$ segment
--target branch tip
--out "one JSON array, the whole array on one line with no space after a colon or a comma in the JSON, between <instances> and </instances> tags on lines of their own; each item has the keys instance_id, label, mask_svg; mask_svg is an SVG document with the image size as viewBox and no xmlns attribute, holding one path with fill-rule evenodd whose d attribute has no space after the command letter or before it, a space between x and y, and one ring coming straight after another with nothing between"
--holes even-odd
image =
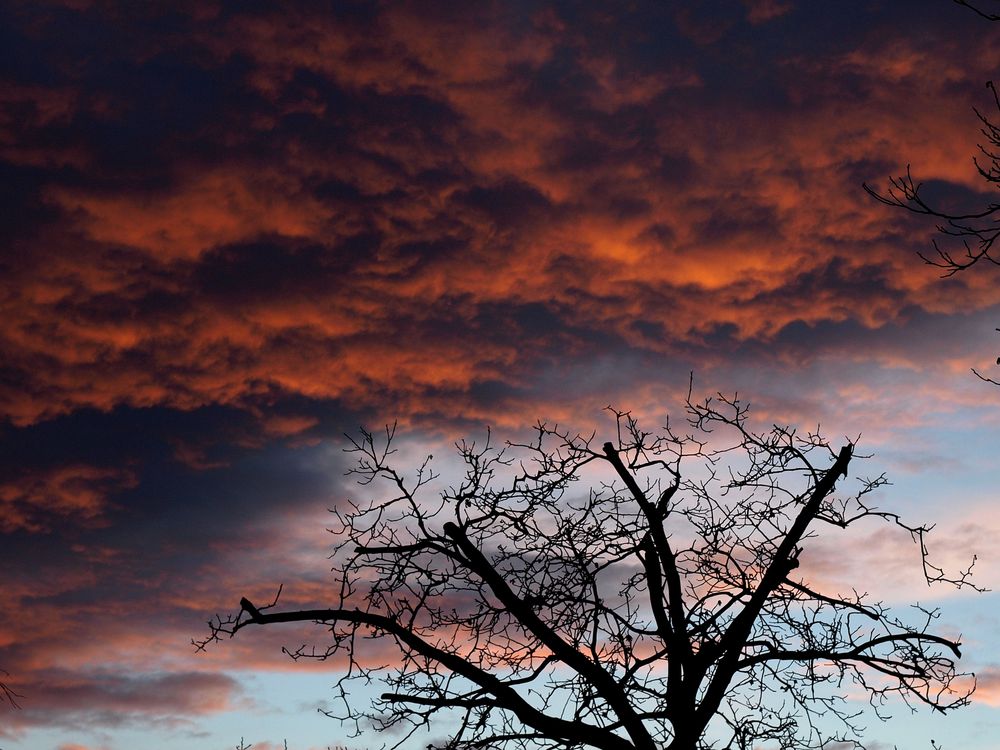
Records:
<instances>
[{"instance_id":1,"label":"branch tip","mask_svg":"<svg viewBox=\"0 0 1000 750\"><path fill-rule=\"evenodd\" d=\"M240 601L241 609L249 614L252 621L255 622L259 622L261 615L260 611L244 596Z\"/></svg>"}]
</instances>

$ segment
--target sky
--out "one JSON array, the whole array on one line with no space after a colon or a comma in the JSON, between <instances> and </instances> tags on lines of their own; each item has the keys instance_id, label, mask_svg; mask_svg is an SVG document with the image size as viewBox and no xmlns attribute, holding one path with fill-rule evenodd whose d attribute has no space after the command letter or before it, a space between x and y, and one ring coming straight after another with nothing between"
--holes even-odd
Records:
<instances>
[{"instance_id":1,"label":"sky","mask_svg":"<svg viewBox=\"0 0 1000 750\"><path fill-rule=\"evenodd\" d=\"M0 747L6 750L224 749L247 741L257 750L371 746L316 710L331 703L339 664L292 664L279 649L324 636L314 626L250 633L196 654L210 616L237 608L241 595L266 602L282 582L287 606L323 601L331 594L329 512L356 495L343 435L397 421L403 464L433 452L448 473L450 445L463 436L519 437L539 419L587 430L611 430L602 409L610 403L654 424L681 411L691 372L695 395L738 392L753 404L753 419L861 439L866 472L890 477L879 505L937 526L929 541L935 560L956 567L976 553L979 586L1000 589L1000 526L995 475L1000 393L969 370L993 374L1000 345L997 269L979 266L947 279L920 261L935 227L864 194L907 168L947 205L977 207L994 198L972 165L980 126L973 109L993 105L985 85L1000 69L1000 29L949 0L723 0L682 2L125 2L7 0L0 9L0 660L22 708L0 705ZM814 553L824 580L873 592L903 608L915 601L942 608L939 630L963 635L964 667L980 674L972 706L943 718L897 710L892 721L868 723L871 747L994 748L1000 729L1000 597L924 586L910 539L872 528Z\"/></svg>"}]
</instances>

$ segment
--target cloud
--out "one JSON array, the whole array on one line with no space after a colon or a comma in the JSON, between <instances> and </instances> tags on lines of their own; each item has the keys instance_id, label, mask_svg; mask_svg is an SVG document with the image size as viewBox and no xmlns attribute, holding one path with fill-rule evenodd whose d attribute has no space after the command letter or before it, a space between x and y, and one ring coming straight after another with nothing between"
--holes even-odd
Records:
<instances>
[{"instance_id":1,"label":"cloud","mask_svg":"<svg viewBox=\"0 0 1000 750\"><path fill-rule=\"evenodd\" d=\"M996 707L1000 706L1000 670L995 665L991 665L976 671L976 690L972 697L973 702L988 705L986 706Z\"/></svg>"},{"instance_id":2,"label":"cloud","mask_svg":"<svg viewBox=\"0 0 1000 750\"><path fill-rule=\"evenodd\" d=\"M109 495L136 486L138 480L134 473L128 470L103 468L80 464L58 467L42 473L27 474L0 484L0 531L7 533L20 529L36 533L52 530L50 524L53 517L85 526L99 525L107 522L104 517L109 507Z\"/></svg>"},{"instance_id":3,"label":"cloud","mask_svg":"<svg viewBox=\"0 0 1000 750\"><path fill-rule=\"evenodd\" d=\"M747 10L747 19L752 24L760 24L780 17L790 12L794 8L794 4L787 0L743 0Z\"/></svg>"},{"instance_id":4,"label":"cloud","mask_svg":"<svg viewBox=\"0 0 1000 750\"><path fill-rule=\"evenodd\" d=\"M940 601L971 596L971 589L959 589L943 582L928 585L924 575L919 544L906 530L874 521L857 525L849 533L833 528L816 528L820 535L803 546L801 575L806 582L822 591L842 595L849 591L866 592L872 601L882 601L897 607L915 602ZM975 561L972 583L983 587L996 578L998 560L993 553L1000 532L979 508L966 508L961 515L949 517L946 523L935 526L925 535L928 562L942 570L945 577L956 578ZM911 525L929 524L927 517L917 518L921 511L913 509L901 519ZM933 575L933 567L927 573Z\"/></svg>"},{"instance_id":5,"label":"cloud","mask_svg":"<svg viewBox=\"0 0 1000 750\"><path fill-rule=\"evenodd\" d=\"M9 736L30 726L50 726L76 728L116 728L129 725L148 726L155 725L176 726L188 723L195 717L231 710L242 700L242 691L236 679L220 673L186 672L134 675L105 672L71 672L63 670L48 670L34 674L32 681L20 687L32 695L21 710L12 715L12 723L0 733Z\"/></svg>"},{"instance_id":6,"label":"cloud","mask_svg":"<svg viewBox=\"0 0 1000 750\"><path fill-rule=\"evenodd\" d=\"M916 89L930 84L943 94L962 75L987 67L972 48L918 46L902 36L872 35L804 62L788 49L768 69L766 101L737 98L762 83L746 71L733 82L717 81L694 61L652 65L638 53L652 43L637 17L624 13L613 22L639 40L633 56L615 46L612 31L591 36L588 16L564 17L553 11L526 16L501 8L417 14L401 7L328 17L292 8L285 24L252 12L177 19L187 46L172 52L160 41L136 63L107 50L95 60L90 87L58 72L59 84L25 83L9 94L11 104L34 113L18 125L15 142L72 142L85 161L15 155L22 168L30 164L39 213L1 300L9 377L0 382L0 409L19 425L86 408L228 405L243 408L266 392L376 406L392 398L400 412L481 412L472 392L487 383L530 384L547 357L636 349L673 357L719 330L730 330L732 342L759 341L780 355L787 326L851 323L872 331L900 320L901 311L915 307L947 314L983 307L991 297L988 284L963 280L962 304L899 249L904 219L871 202L857 189L858 179L879 180L917 153L924 174L970 184L974 125L923 111L918 129L899 117ZM115 163L107 148L114 135L148 140L151 162ZM541 308L551 315L548 333L528 339L517 320L521 310ZM161 128L156 97L133 98L137 85L152 87L176 109ZM750 21L774 20L788 9L784 3L750 3ZM669 35L676 19L657 10L641 22ZM119 32L94 11L95 32L116 39ZM720 17L701 9L702 22L721 31ZM944 68L926 62L946 53L955 61ZM182 125L190 137L178 140L165 125ZM224 110L204 102L224 89ZM852 91L852 108L835 104Z\"/></svg>"},{"instance_id":7,"label":"cloud","mask_svg":"<svg viewBox=\"0 0 1000 750\"><path fill-rule=\"evenodd\" d=\"M929 9L869 9L855 18L819 5L763 0L729 3L527 10L515 4L340 5L320 13L309 3L287 3L280 9L209 4L123 13L102 5L52 2L0 9L0 48L17 61L0 93L0 235L0 352L0 523L7 603L0 613L0 660L37 700L32 726L178 720L194 711L228 711L244 698L228 669L291 669L279 645L324 636L314 628L250 634L194 662L187 645L207 616L244 596L266 601L284 579L288 606L327 601L325 510L351 494L335 479L344 464L325 441L348 426L400 420L422 440L442 442L488 423L513 432L540 417L586 428L608 401L657 418L682 400L692 368L700 386L748 390L763 422L823 424L879 445L960 414L979 427L994 420L964 374L970 363L991 362L996 285L984 274L941 282L912 255L934 231L867 199L859 182L878 184L907 165L951 201L975 200L982 188L970 164L978 126L970 108L1000 60L985 38L942 23L916 37L906 24ZM875 565L902 591L908 542L871 534L846 547L818 546L807 553L824 583L854 582ZM908 443L891 457L899 466L926 467L937 445ZM948 548L991 540L955 533Z\"/></svg>"}]
</instances>

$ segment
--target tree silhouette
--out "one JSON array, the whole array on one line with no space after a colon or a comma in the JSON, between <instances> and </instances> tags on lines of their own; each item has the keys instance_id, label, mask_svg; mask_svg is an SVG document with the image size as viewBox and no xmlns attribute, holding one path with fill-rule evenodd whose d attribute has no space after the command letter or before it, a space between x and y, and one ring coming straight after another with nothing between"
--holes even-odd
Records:
<instances>
[{"instance_id":1,"label":"tree silhouette","mask_svg":"<svg viewBox=\"0 0 1000 750\"><path fill-rule=\"evenodd\" d=\"M847 691L862 692L878 717L893 698L945 712L968 703L974 680L956 670L960 641L930 631L939 612L915 605L906 619L856 590L844 596L799 574L809 542L821 532L840 533L862 522L884 522L911 536L926 579L966 587L972 567L951 577L927 560L926 526L914 526L872 504L870 493L887 483L884 476L855 480L855 493L839 490L856 455L851 441L836 451L819 435L776 426L760 434L750 429L745 401L720 396L697 403L687 400L688 434L644 432L629 413L616 412L617 438L600 446L590 438L540 423L525 443L458 443L465 477L446 488L427 460L408 475L393 466L395 427L379 437L363 431L350 448L359 460L353 472L363 485L386 482L388 496L338 509L334 561L338 588L331 608L285 611L243 599L238 614L214 618L198 648L252 626L312 620L329 630L327 645L286 650L294 659L344 657L346 665L337 686L342 711L331 712L358 736L364 728L393 732L394 748L434 721L437 731L452 732L441 748L598 748L609 750L752 748L771 741L782 748L860 747L862 704L845 702ZM374 706L354 705L349 686L378 678L388 687ZM398 655L387 666L372 640L390 645ZM577 483L587 475L593 483L587 490Z\"/></svg>"}]
</instances>

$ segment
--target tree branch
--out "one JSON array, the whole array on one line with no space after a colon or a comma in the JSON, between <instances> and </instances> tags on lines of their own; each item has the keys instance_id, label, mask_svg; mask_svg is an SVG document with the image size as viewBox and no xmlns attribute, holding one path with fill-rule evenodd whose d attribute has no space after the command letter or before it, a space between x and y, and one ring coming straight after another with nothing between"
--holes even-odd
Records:
<instances>
[{"instance_id":1,"label":"tree branch","mask_svg":"<svg viewBox=\"0 0 1000 750\"><path fill-rule=\"evenodd\" d=\"M619 685L602 667L589 659L568 643L538 617L534 610L515 594L503 578L469 539L461 528L454 523L448 522L444 526L444 533L454 541L467 560L469 565L487 584L503 605L528 631L534 635L565 664L582 676L586 677L620 718L638 748L654 748L655 744Z\"/></svg>"},{"instance_id":2,"label":"tree branch","mask_svg":"<svg viewBox=\"0 0 1000 750\"><path fill-rule=\"evenodd\" d=\"M372 627L389 633L414 651L478 685L496 698L496 705L513 713L523 722L547 736L555 736L609 750L635 750L632 744L600 727L562 719L545 714L529 704L506 683L462 658L429 643L412 631L400 625L395 619L358 610L332 609L316 609L262 614L245 597L240 603L252 618L234 625L233 633L250 624L261 625L294 622L343 622Z\"/></svg>"},{"instance_id":3,"label":"tree branch","mask_svg":"<svg viewBox=\"0 0 1000 750\"><path fill-rule=\"evenodd\" d=\"M788 572L799 563L793 554L809 525L820 510L822 501L833 489L838 478L846 476L847 468L853 454L853 444L847 444L841 450L833 465L824 473L792 525L779 544L768 568L749 601L734 619L718 643L718 650L723 654L699 707L697 721L700 727L706 726L711 716L715 714L737 669L741 650L768 596L785 580Z\"/></svg>"}]
</instances>

